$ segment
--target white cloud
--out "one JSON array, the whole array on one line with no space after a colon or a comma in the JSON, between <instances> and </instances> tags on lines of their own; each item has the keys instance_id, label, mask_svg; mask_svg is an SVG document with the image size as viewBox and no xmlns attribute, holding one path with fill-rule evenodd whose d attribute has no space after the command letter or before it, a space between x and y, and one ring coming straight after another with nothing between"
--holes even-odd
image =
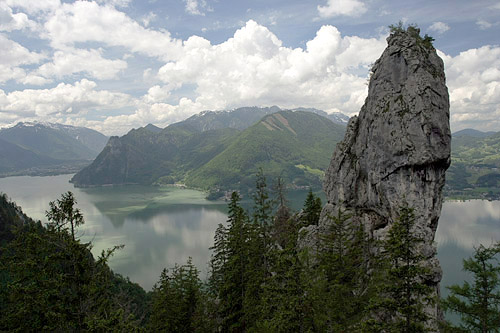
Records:
<instances>
[{"instance_id":1,"label":"white cloud","mask_svg":"<svg viewBox=\"0 0 500 333\"><path fill-rule=\"evenodd\" d=\"M32 21L28 17L25 13L13 13L12 9L4 3L0 3L0 31L6 31L21 30L27 28L34 30L37 26L36 22Z\"/></svg>"},{"instance_id":2,"label":"white cloud","mask_svg":"<svg viewBox=\"0 0 500 333\"><path fill-rule=\"evenodd\" d=\"M207 4L206 0L183 0L185 3L185 12L191 15L196 15L205 16L205 11L206 11L210 12L214 10Z\"/></svg>"},{"instance_id":3,"label":"white cloud","mask_svg":"<svg viewBox=\"0 0 500 333\"><path fill-rule=\"evenodd\" d=\"M28 89L11 92L7 94L2 90L0 90L0 113L8 113L17 115L18 118L29 117L36 117L40 118L50 116L57 116L65 113L69 110L74 114L84 114L90 111L94 111L114 109L130 105L132 103L130 96L122 93L117 93L101 90L96 90L96 83L85 79L73 84L60 83L56 87L49 89Z\"/></svg>"},{"instance_id":4,"label":"white cloud","mask_svg":"<svg viewBox=\"0 0 500 333\"><path fill-rule=\"evenodd\" d=\"M31 52L23 46L9 39L4 35L0 33L0 84L10 80L14 80L18 82L23 82L27 76L26 70L20 66L36 64L46 57L40 53Z\"/></svg>"},{"instance_id":5,"label":"white cloud","mask_svg":"<svg viewBox=\"0 0 500 333\"><path fill-rule=\"evenodd\" d=\"M317 7L320 17L324 18L328 18L338 16L347 16L356 17L360 16L365 13L367 9L364 3L358 0L327 0L326 6L319 6Z\"/></svg>"},{"instance_id":6,"label":"white cloud","mask_svg":"<svg viewBox=\"0 0 500 333\"><path fill-rule=\"evenodd\" d=\"M446 23L440 22L435 22L429 27L429 31L433 31L439 34L442 34L450 29L450 28Z\"/></svg>"},{"instance_id":7,"label":"white cloud","mask_svg":"<svg viewBox=\"0 0 500 333\"><path fill-rule=\"evenodd\" d=\"M107 6L100 6L95 2L78 1L70 4L65 3L55 11L45 24L46 33L45 37L50 40L52 47L59 49L71 47L78 43L95 42L102 43L108 46L116 46L123 47L130 51L153 57L157 57L166 60L176 59L180 56L182 49L182 42L172 38L168 32L151 30L145 28L122 12L113 7Z\"/></svg>"},{"instance_id":8,"label":"white cloud","mask_svg":"<svg viewBox=\"0 0 500 333\"><path fill-rule=\"evenodd\" d=\"M93 49L89 50L81 49L70 49L66 51L56 51L53 56L53 61L42 65L37 72L41 75L47 77L53 77L60 78L77 73L84 73L93 78L101 80L116 79L119 72L127 68L127 62L119 59L113 60L102 58L102 50L97 50Z\"/></svg>"},{"instance_id":9,"label":"white cloud","mask_svg":"<svg viewBox=\"0 0 500 333\"><path fill-rule=\"evenodd\" d=\"M4 0L7 5L13 8L20 8L24 10L29 14L36 14L41 12L45 13L53 11L58 8L61 4L60 0L42 0L44 1L38 0Z\"/></svg>"},{"instance_id":10,"label":"white cloud","mask_svg":"<svg viewBox=\"0 0 500 333\"><path fill-rule=\"evenodd\" d=\"M384 39L364 39L357 37L342 37L335 27L325 26L320 29L314 39L306 43L306 50L300 48L294 49L283 47L281 41L266 28L250 20L245 26L237 31L232 38L218 45L211 45L209 41L199 37L191 37L184 44L185 55L177 61L169 62L159 70L158 77L173 90L185 84L196 84L197 102L201 103L205 109L219 109L247 105L262 105L275 104L285 107L308 105L329 110L342 110L347 113L357 113L366 95L366 77L360 77L351 72L364 68L364 72L368 73L367 66L378 58L386 44Z\"/></svg>"},{"instance_id":11,"label":"white cloud","mask_svg":"<svg viewBox=\"0 0 500 333\"><path fill-rule=\"evenodd\" d=\"M133 1L131 0L96 0L97 2L102 4L114 6L119 7L128 7L128 5Z\"/></svg>"},{"instance_id":12,"label":"white cloud","mask_svg":"<svg viewBox=\"0 0 500 333\"><path fill-rule=\"evenodd\" d=\"M481 19L480 19L476 21L476 25L478 25L481 30L485 30L493 26L493 24Z\"/></svg>"},{"instance_id":13,"label":"white cloud","mask_svg":"<svg viewBox=\"0 0 500 333\"><path fill-rule=\"evenodd\" d=\"M157 16L154 12L149 12L149 13L141 18L141 21L145 27L148 27L152 21L156 20Z\"/></svg>"},{"instance_id":14,"label":"white cloud","mask_svg":"<svg viewBox=\"0 0 500 333\"><path fill-rule=\"evenodd\" d=\"M500 46L484 46L477 49L470 49L461 53L454 57L439 52L445 63L447 79L447 85L449 89L451 108L451 120L453 129L457 130L469 127L486 130L498 130L500 127Z\"/></svg>"}]
</instances>

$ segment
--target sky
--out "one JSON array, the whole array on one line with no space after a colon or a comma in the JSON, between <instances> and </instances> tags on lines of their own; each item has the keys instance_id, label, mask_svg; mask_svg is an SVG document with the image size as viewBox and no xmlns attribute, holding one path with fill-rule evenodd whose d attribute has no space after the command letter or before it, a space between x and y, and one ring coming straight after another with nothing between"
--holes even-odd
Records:
<instances>
[{"instance_id":1,"label":"sky","mask_svg":"<svg viewBox=\"0 0 500 333\"><path fill-rule=\"evenodd\" d=\"M365 100L370 67L384 50L389 32L388 26L400 22L418 25L423 32L435 37L434 45L444 61L449 92L452 131L469 128L487 131L500 131L500 0L230 0L104 0L82 1L40 0L0 0L0 127L11 126L21 121L44 121L93 128L107 135L120 135L149 123L163 127L205 110L228 110L245 106L313 107L328 112L341 112L350 116L357 114Z\"/></svg>"}]
</instances>

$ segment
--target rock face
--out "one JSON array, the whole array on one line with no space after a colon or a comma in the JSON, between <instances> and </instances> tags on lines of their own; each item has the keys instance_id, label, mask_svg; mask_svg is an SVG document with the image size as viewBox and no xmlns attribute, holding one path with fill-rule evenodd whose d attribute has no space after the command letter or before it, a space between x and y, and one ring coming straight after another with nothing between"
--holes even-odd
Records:
<instances>
[{"instance_id":1,"label":"rock face","mask_svg":"<svg viewBox=\"0 0 500 333\"><path fill-rule=\"evenodd\" d=\"M310 232L310 236L328 225L327 213L334 213L340 205L354 214L353 219L362 224L375 238L384 239L393 222L398 218L401 207L406 203L414 209L416 221L414 231L425 238L425 242L421 249L426 258L425 264L433 273L422 278L439 292L438 286L441 279L441 271L433 242L442 206L442 191L445 181L445 172L450 163L449 98L445 80L443 63L432 46L423 42L422 38L403 31L392 34L387 40L389 45L373 66L368 96L358 116L351 118L343 141L337 145L324 180L324 188L328 202L323 210L319 228ZM426 309L435 318L439 317L439 308Z\"/></svg>"}]
</instances>

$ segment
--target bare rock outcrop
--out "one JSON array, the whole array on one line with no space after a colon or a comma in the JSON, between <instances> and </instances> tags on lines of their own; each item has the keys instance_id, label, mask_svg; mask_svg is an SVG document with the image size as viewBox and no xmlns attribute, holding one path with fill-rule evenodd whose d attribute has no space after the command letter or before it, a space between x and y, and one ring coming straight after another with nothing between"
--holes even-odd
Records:
<instances>
[{"instance_id":1,"label":"bare rock outcrop","mask_svg":"<svg viewBox=\"0 0 500 333\"><path fill-rule=\"evenodd\" d=\"M303 241L307 243L330 222L326 217L328 213L333 215L340 205L354 214L353 221L364 225L365 229L378 239L384 239L391 226L399 216L400 208L405 204L414 209L416 223L414 232L426 239L421 249L426 259L424 264L431 269L431 274L422 278L435 288L435 294L439 293L439 283L442 275L433 242L443 202L442 189L445 182L445 173L450 163L449 95L445 84L444 65L432 45L421 38L416 30L413 34L403 31L398 31L390 35L387 48L373 66L367 98L357 117L351 118L343 141L337 145L325 177L324 186L328 202L323 210L319 227L311 227ZM439 309L435 306L427 310L432 316L439 317Z\"/></svg>"}]
</instances>

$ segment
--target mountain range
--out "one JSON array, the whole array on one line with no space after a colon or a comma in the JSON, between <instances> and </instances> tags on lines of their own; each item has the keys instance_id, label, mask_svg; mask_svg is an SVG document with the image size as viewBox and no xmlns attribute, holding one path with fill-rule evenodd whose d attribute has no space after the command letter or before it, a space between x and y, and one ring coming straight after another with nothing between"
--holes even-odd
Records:
<instances>
[{"instance_id":1,"label":"mountain range","mask_svg":"<svg viewBox=\"0 0 500 333\"><path fill-rule=\"evenodd\" d=\"M327 166L335 144L342 139L345 129L345 117L337 117L339 124L323 116L319 110L282 110L277 107L265 108L252 107L220 112L207 111L193 116L181 122L169 126L162 130L151 125L133 130L121 137L111 137L107 145L92 164L82 170L71 179L76 186L88 186L108 184L127 184L131 183L152 184L184 183L189 186L204 189L238 189L253 188L255 175L260 167L269 178L282 176L286 183L297 186L308 185L320 187L322 174Z\"/></svg>"},{"instance_id":2,"label":"mountain range","mask_svg":"<svg viewBox=\"0 0 500 333\"><path fill-rule=\"evenodd\" d=\"M60 171L75 172L89 163L97 156L107 143L108 137L94 130L88 128L49 123L39 123L21 122L12 127L0 129L0 175L39 174L62 173Z\"/></svg>"}]
</instances>

